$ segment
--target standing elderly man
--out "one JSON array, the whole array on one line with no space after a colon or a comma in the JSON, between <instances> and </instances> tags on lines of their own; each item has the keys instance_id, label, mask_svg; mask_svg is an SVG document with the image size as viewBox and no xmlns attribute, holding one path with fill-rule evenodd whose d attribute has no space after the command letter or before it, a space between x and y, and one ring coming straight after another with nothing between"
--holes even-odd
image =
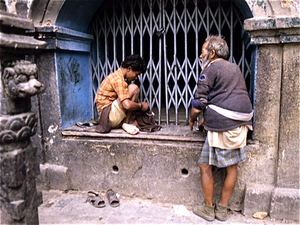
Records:
<instances>
[{"instance_id":1,"label":"standing elderly man","mask_svg":"<svg viewBox=\"0 0 300 225\"><path fill-rule=\"evenodd\" d=\"M244 78L238 66L226 60L229 54L228 46L225 40L218 36L209 36L203 45L200 57L202 69L197 85L197 89L194 95L189 123L191 131L193 128L194 124L202 110L203 112L203 119L198 123L199 129L202 125L208 131L206 140L200 155L199 164L201 176L201 183L204 199L204 204L193 206L193 212L197 215L209 221L216 219L223 221L227 220L227 206L234 189L238 176L237 164L246 159L245 149L248 129L252 129L252 124L251 120L253 115L252 106L246 87ZM226 168L226 175L222 189L221 199L214 204L213 202L214 180L212 170L213 166L220 168Z\"/></svg>"},{"instance_id":2,"label":"standing elderly man","mask_svg":"<svg viewBox=\"0 0 300 225\"><path fill-rule=\"evenodd\" d=\"M96 102L99 118L99 130L95 130L104 133L109 132L111 128L115 128L122 127L128 134L137 134L139 130L136 120L132 121L132 116L134 111L139 110L147 111L149 107L148 102L142 102L138 103L138 100L140 91L138 86L133 83L128 84L126 81L130 82L136 80L140 74L145 72L146 68L144 60L138 55L130 55L124 59L121 64L121 68L107 76L102 82L97 92L95 102Z\"/></svg>"}]
</instances>

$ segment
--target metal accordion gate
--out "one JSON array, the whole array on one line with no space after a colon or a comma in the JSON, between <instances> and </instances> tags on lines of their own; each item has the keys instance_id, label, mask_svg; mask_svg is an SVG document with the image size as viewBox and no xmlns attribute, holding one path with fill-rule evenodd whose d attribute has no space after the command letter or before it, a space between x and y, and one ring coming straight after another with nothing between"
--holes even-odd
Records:
<instances>
[{"instance_id":1,"label":"metal accordion gate","mask_svg":"<svg viewBox=\"0 0 300 225\"><path fill-rule=\"evenodd\" d=\"M199 61L202 45L206 37L211 34L219 34L224 36L230 49L230 56L229 60L238 64L246 80L248 90L252 90L251 59L252 50L246 42L247 34L243 33L243 16L232 0L106 0L95 15L89 27L89 32L94 35L94 40L91 53L91 68L93 87L93 98L101 82L107 75L119 68L121 61L129 54L139 54L144 58L147 64L147 72L139 76L140 100L147 101L154 112L159 123L172 124L177 125L181 123L188 124L190 102L196 87L198 76L201 71ZM96 116L97 111L93 109Z\"/></svg>"}]
</instances>

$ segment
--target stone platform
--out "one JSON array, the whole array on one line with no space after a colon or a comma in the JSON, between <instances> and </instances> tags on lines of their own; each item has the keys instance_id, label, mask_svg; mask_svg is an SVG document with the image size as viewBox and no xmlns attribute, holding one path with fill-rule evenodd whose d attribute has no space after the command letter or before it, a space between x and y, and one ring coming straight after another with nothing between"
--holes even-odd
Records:
<instances>
[{"instance_id":1,"label":"stone platform","mask_svg":"<svg viewBox=\"0 0 300 225\"><path fill-rule=\"evenodd\" d=\"M151 133L140 133L136 135L130 135L126 133L121 129L115 129L107 134L101 134L94 131L96 127L90 127L82 128L74 126L63 131L61 145L59 148L51 148L50 157L46 164L41 164L41 170L40 183L44 189L71 190L69 189L81 190L91 190L104 191L112 188L122 195L129 197L137 197L163 203L181 204L191 206L197 202L202 201L202 195L198 162L200 151L205 140L205 134L196 130L190 131L188 126L163 126L160 131ZM215 170L216 183L216 189L215 198L219 196L224 175L224 170ZM244 185L240 191L237 184L237 196L234 208L240 210L241 201Z\"/></svg>"},{"instance_id":2,"label":"stone platform","mask_svg":"<svg viewBox=\"0 0 300 225\"><path fill-rule=\"evenodd\" d=\"M188 126L162 126L161 131L150 133L140 133L136 135L129 135L121 129L115 129L107 134L95 133L95 127L81 127L73 126L62 131L60 145L55 145L55 136L47 142L46 149L52 149L45 152L49 158L46 163L40 165L41 174L38 183L40 189L47 190L52 189L65 191L70 190L85 191L92 190L100 192L104 192L111 188L124 197L145 199L155 203L181 205L191 208L193 205L203 201L198 161L201 150L205 140L205 134L195 129L191 132ZM239 211L248 216L258 211L264 211L270 213L272 218L287 218L287 214L294 213L291 219L296 221L298 213L292 209L299 207L299 197L287 195L279 197L284 204L289 203L293 205L289 211L287 207L282 208L275 204L269 205L277 195L274 185L265 186L251 181L262 174L252 163L260 164L261 159L259 158L260 146L256 141L248 140L247 151L248 156L245 162L239 163L238 169L239 175L234 191L229 203L229 209ZM225 170L214 168L214 175L215 183L214 202L219 200L225 174ZM270 179L271 174L265 174L265 179ZM282 212L277 214L278 210ZM262 198L265 203L261 202Z\"/></svg>"}]
</instances>

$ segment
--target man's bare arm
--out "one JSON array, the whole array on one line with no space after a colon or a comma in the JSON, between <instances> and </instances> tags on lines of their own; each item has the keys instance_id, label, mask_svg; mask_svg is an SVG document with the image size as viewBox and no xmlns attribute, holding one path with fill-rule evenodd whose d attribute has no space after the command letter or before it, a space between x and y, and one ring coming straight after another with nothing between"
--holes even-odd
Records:
<instances>
[{"instance_id":1,"label":"man's bare arm","mask_svg":"<svg viewBox=\"0 0 300 225\"><path fill-rule=\"evenodd\" d=\"M197 121L197 117L200 115L201 111L202 110L196 109L196 108L192 106L191 111L189 122L190 129L191 131L193 130L194 122Z\"/></svg>"},{"instance_id":2,"label":"man's bare arm","mask_svg":"<svg viewBox=\"0 0 300 225\"><path fill-rule=\"evenodd\" d=\"M144 111L146 111L149 107L148 103L147 102L143 102L139 103L132 101L128 99L126 99L121 102L123 107L127 110L130 111L134 111L140 109Z\"/></svg>"}]
</instances>

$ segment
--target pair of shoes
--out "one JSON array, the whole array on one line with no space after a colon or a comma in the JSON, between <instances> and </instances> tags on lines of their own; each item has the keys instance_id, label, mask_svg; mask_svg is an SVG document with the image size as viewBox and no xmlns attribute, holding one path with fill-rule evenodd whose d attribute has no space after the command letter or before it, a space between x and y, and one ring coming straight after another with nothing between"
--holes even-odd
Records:
<instances>
[{"instance_id":1,"label":"pair of shoes","mask_svg":"<svg viewBox=\"0 0 300 225\"><path fill-rule=\"evenodd\" d=\"M89 203L95 207L100 208L105 207L105 201L96 193L92 191L88 191L88 196L86 202L88 201ZM115 192L111 189L110 188L107 192L107 196L109 204L113 207L116 207L120 205L119 199L118 198Z\"/></svg>"},{"instance_id":2,"label":"pair of shoes","mask_svg":"<svg viewBox=\"0 0 300 225\"><path fill-rule=\"evenodd\" d=\"M216 219L220 220L221 221L226 221L227 219L227 207L222 206L217 203L216 202L215 209L215 215Z\"/></svg>"},{"instance_id":3,"label":"pair of shoes","mask_svg":"<svg viewBox=\"0 0 300 225\"><path fill-rule=\"evenodd\" d=\"M193 208L193 213L199 216L208 221L213 221L215 218L215 206L209 206L205 204L205 202L201 205L195 205Z\"/></svg>"}]
</instances>

